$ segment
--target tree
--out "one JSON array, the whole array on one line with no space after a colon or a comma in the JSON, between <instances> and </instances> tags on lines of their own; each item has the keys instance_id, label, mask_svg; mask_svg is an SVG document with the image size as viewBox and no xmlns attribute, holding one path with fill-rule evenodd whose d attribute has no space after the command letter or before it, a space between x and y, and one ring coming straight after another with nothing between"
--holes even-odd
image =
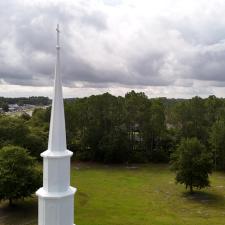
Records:
<instances>
[{"instance_id":1,"label":"tree","mask_svg":"<svg viewBox=\"0 0 225 225\"><path fill-rule=\"evenodd\" d=\"M50 116L51 112L51 107L49 107L46 109L38 108L34 109L31 119L29 121L29 125L33 127L39 127L43 129L44 131L48 131L49 129Z\"/></svg>"},{"instance_id":2,"label":"tree","mask_svg":"<svg viewBox=\"0 0 225 225\"><path fill-rule=\"evenodd\" d=\"M224 114L224 101L222 99L215 97L217 96L212 95L205 99L205 103L207 115L207 119L210 125L210 126Z\"/></svg>"},{"instance_id":3,"label":"tree","mask_svg":"<svg viewBox=\"0 0 225 225\"><path fill-rule=\"evenodd\" d=\"M35 158L31 157L26 149L16 146L6 146L0 149L0 200L9 200L9 205L11 206L14 200L31 196L34 191L40 186L42 181L41 176L42 178L40 171L36 168Z\"/></svg>"},{"instance_id":4,"label":"tree","mask_svg":"<svg viewBox=\"0 0 225 225\"><path fill-rule=\"evenodd\" d=\"M188 139L183 139L172 156L172 167L176 172L176 183L186 184L186 188L190 188L190 193L193 193L193 187L200 189L209 186L209 179L208 174L212 172L213 162L212 158L212 154L206 150L205 146L196 138L186 138Z\"/></svg>"},{"instance_id":5,"label":"tree","mask_svg":"<svg viewBox=\"0 0 225 225\"><path fill-rule=\"evenodd\" d=\"M4 103L2 106L2 108L4 112L8 112L9 110L8 104Z\"/></svg>"},{"instance_id":6,"label":"tree","mask_svg":"<svg viewBox=\"0 0 225 225\"><path fill-rule=\"evenodd\" d=\"M29 130L25 123L24 124L24 120L18 117L19 118L15 117L4 116L0 117L0 148L6 145L10 144L14 145L18 145L22 147L26 147L24 146L26 138L29 132Z\"/></svg>"},{"instance_id":7,"label":"tree","mask_svg":"<svg viewBox=\"0 0 225 225\"><path fill-rule=\"evenodd\" d=\"M31 119L31 117L28 113L24 112L20 115L20 118L24 120L25 121L27 121Z\"/></svg>"},{"instance_id":8,"label":"tree","mask_svg":"<svg viewBox=\"0 0 225 225\"><path fill-rule=\"evenodd\" d=\"M129 155L130 161L134 161L138 160L142 161L146 156L146 152L144 144L142 140L143 140L141 129L143 123L144 115L149 111L150 107L150 103L147 96L142 92L138 93L132 90L132 91L127 93L124 100L125 110L126 114L124 115L126 124L129 141Z\"/></svg>"},{"instance_id":9,"label":"tree","mask_svg":"<svg viewBox=\"0 0 225 225\"><path fill-rule=\"evenodd\" d=\"M100 154L103 161L103 162L108 163L120 163L127 162L128 160L128 139L127 135L126 130L123 129L123 127L119 127L112 129L110 132L104 135L99 144L99 152L101 152L101 154Z\"/></svg>"},{"instance_id":10,"label":"tree","mask_svg":"<svg viewBox=\"0 0 225 225\"><path fill-rule=\"evenodd\" d=\"M212 149L214 153L214 161L215 169L217 169L217 168L225 170L225 147L224 149L225 143L225 120L223 119L218 119L213 125L211 129L209 141L211 145Z\"/></svg>"},{"instance_id":11,"label":"tree","mask_svg":"<svg viewBox=\"0 0 225 225\"><path fill-rule=\"evenodd\" d=\"M206 114L207 112L206 107L202 98L196 96L196 97L186 101L178 102L178 103L174 105L172 114L173 114L172 118L174 127L179 131L179 136L184 138L188 138L197 137L201 142L205 144L207 143L208 133L208 122L206 118Z\"/></svg>"},{"instance_id":12,"label":"tree","mask_svg":"<svg viewBox=\"0 0 225 225\"><path fill-rule=\"evenodd\" d=\"M33 156L38 160L42 159L41 158L40 155L43 150L47 149L47 141L48 137L47 132L42 131L40 128L37 127L35 128L30 129L29 133L24 141L24 147L29 150L29 151L32 157Z\"/></svg>"},{"instance_id":13,"label":"tree","mask_svg":"<svg viewBox=\"0 0 225 225\"><path fill-rule=\"evenodd\" d=\"M148 108L142 116L142 121L140 127L140 131L142 134L143 138L143 142L145 145L146 150L148 159L150 161L159 162L163 162L168 154L168 152L167 154L168 148L164 145L166 140L166 124L165 116L164 107L159 99L152 99L151 102L150 106ZM168 139L170 137L168 136L167 136Z\"/></svg>"}]
</instances>

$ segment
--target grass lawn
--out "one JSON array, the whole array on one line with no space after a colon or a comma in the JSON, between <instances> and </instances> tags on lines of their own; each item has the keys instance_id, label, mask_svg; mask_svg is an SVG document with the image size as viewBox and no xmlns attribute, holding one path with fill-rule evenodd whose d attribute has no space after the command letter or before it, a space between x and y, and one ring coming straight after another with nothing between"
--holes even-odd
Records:
<instances>
[{"instance_id":1,"label":"grass lawn","mask_svg":"<svg viewBox=\"0 0 225 225\"><path fill-rule=\"evenodd\" d=\"M184 186L174 184L174 175L168 168L168 166L160 165L150 165L146 166L142 165L135 167L126 168L125 166L110 166L86 164L79 164L72 165L72 185L78 188L75 198L75 221L77 225L204 225L225 225L225 174L221 173L215 173L210 177L211 183L211 187L195 193L192 197L186 193ZM37 209L37 201L35 198L27 200L23 203L18 203L18 206L12 209L8 209L3 202L0 206L0 225L36 225Z\"/></svg>"}]
</instances>

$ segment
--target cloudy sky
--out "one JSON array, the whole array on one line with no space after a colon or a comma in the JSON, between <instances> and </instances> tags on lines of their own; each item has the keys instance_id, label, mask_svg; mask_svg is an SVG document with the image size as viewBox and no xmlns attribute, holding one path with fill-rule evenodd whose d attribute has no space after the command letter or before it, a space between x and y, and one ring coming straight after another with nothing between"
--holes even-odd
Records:
<instances>
[{"instance_id":1,"label":"cloudy sky","mask_svg":"<svg viewBox=\"0 0 225 225\"><path fill-rule=\"evenodd\" d=\"M51 1L31 0L0 0L0 96L25 96L42 95L51 97L52 91L55 57L55 27L58 22L61 27L61 68L65 97L80 97L103 93L107 91L115 95L123 95L130 90L143 91L150 97L158 96L188 98L197 95L204 97L213 94L225 98L225 0L219 0L80 0L72 1L58 0Z\"/></svg>"}]
</instances>

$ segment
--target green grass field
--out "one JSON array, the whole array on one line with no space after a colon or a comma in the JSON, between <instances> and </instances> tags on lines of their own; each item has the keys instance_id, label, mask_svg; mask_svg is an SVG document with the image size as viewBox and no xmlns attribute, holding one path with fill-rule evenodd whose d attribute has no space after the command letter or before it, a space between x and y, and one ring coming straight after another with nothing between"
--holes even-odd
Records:
<instances>
[{"instance_id":1,"label":"green grass field","mask_svg":"<svg viewBox=\"0 0 225 225\"><path fill-rule=\"evenodd\" d=\"M72 185L79 189L75 197L75 221L77 225L204 225L225 225L225 174L221 173L215 173L210 177L211 183L211 187L195 193L192 197L186 193L184 186L175 184L174 179L174 175L168 168L168 166L158 165L150 165L146 166L142 165L128 168L124 166L110 166L86 164L79 164L77 163L72 166ZM3 202L0 207L0 225L32 225L37 224L36 220L37 214L37 201L35 198L27 200L23 203L19 202L17 206L9 210Z\"/></svg>"}]
</instances>

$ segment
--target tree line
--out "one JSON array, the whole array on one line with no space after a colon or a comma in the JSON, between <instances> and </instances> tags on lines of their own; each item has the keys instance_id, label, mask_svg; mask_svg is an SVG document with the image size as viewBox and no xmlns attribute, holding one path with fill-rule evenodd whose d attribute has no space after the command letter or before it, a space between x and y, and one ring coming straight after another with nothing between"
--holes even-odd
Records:
<instances>
[{"instance_id":1,"label":"tree line","mask_svg":"<svg viewBox=\"0 0 225 225\"><path fill-rule=\"evenodd\" d=\"M197 138L213 155L215 169L225 169L225 100L214 96L210 96L205 99L197 97L187 100L176 100L161 98L150 99L143 93L138 93L131 91L123 97L117 97L113 96L108 93L101 95L78 99L69 102L65 102L67 133L69 148L73 150L78 159L104 162L109 163L116 163L133 162L137 163L156 162L169 162L171 155L180 143L182 139L193 138Z\"/></svg>"},{"instance_id":2,"label":"tree line","mask_svg":"<svg viewBox=\"0 0 225 225\"><path fill-rule=\"evenodd\" d=\"M213 155L214 165L215 169L225 169L225 99L212 96L204 99L199 97L195 97L187 100L181 99L149 98L143 93L137 93L132 91L123 96L116 97L108 93L82 98L65 100L65 112L68 148L74 152L74 157L79 160L90 161L94 161L106 163L126 163L169 162L171 156L183 138L197 138ZM31 118L25 114L19 117L0 116L0 147L10 144L14 144L28 149L34 157L39 157L39 154L47 148L47 144L50 114L50 108L46 109L36 109Z\"/></svg>"}]
</instances>

